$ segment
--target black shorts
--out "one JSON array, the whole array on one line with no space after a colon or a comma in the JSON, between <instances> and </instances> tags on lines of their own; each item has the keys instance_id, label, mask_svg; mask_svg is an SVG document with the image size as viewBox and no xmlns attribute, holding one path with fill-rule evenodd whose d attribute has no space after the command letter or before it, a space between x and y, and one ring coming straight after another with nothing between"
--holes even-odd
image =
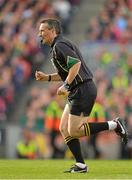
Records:
<instances>
[{"instance_id":1,"label":"black shorts","mask_svg":"<svg viewBox=\"0 0 132 180\"><path fill-rule=\"evenodd\" d=\"M93 107L97 94L97 90L95 85L93 81L91 80L87 81L89 82L84 82L84 83L79 85L78 87L71 91L70 92L68 96L68 103L70 107L70 114L80 116L82 113L85 116L89 116Z\"/></svg>"}]
</instances>

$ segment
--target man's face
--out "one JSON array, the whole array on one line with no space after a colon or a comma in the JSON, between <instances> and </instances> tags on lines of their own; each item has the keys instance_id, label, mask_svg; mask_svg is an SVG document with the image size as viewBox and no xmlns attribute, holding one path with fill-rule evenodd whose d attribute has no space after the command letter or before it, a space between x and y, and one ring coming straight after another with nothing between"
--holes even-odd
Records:
<instances>
[{"instance_id":1,"label":"man's face","mask_svg":"<svg viewBox=\"0 0 132 180\"><path fill-rule=\"evenodd\" d=\"M52 44L54 37L54 29L50 29L48 28L48 24L46 23L41 23L39 29L39 37L41 37L43 42L44 43L50 45Z\"/></svg>"}]
</instances>

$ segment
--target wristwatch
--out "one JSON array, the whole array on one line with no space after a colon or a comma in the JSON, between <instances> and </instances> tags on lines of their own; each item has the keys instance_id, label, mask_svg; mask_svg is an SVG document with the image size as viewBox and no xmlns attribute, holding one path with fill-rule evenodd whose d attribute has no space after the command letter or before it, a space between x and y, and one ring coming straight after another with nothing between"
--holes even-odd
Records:
<instances>
[{"instance_id":1,"label":"wristwatch","mask_svg":"<svg viewBox=\"0 0 132 180\"><path fill-rule=\"evenodd\" d=\"M66 90L69 91L70 86L65 80L64 84L63 84Z\"/></svg>"}]
</instances>

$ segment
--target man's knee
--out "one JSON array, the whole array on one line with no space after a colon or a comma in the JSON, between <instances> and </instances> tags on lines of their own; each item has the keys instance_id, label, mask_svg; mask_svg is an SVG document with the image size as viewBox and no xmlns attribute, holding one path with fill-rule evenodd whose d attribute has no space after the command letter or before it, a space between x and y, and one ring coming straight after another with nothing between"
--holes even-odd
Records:
<instances>
[{"instance_id":1,"label":"man's knee","mask_svg":"<svg viewBox=\"0 0 132 180\"><path fill-rule=\"evenodd\" d=\"M68 130L69 135L73 137L78 137L79 133L79 128L75 127L69 127Z\"/></svg>"}]
</instances>

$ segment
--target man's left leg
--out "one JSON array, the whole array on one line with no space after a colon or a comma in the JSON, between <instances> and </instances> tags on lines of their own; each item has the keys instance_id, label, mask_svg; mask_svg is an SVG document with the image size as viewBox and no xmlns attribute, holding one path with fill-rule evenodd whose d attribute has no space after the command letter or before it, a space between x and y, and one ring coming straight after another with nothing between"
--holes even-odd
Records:
<instances>
[{"instance_id":1,"label":"man's left leg","mask_svg":"<svg viewBox=\"0 0 132 180\"><path fill-rule=\"evenodd\" d=\"M80 143L78 138L70 136L68 132L69 111L69 107L70 106L66 105L63 113L62 116L60 124L60 131L63 137L65 142L69 148L75 158L76 162L77 163L68 170L69 171L64 171L66 172L70 172L68 173L75 172L87 172L87 167L84 161L81 151ZM78 166L76 164L80 164L82 165L80 166L84 168L78 168Z\"/></svg>"}]
</instances>

